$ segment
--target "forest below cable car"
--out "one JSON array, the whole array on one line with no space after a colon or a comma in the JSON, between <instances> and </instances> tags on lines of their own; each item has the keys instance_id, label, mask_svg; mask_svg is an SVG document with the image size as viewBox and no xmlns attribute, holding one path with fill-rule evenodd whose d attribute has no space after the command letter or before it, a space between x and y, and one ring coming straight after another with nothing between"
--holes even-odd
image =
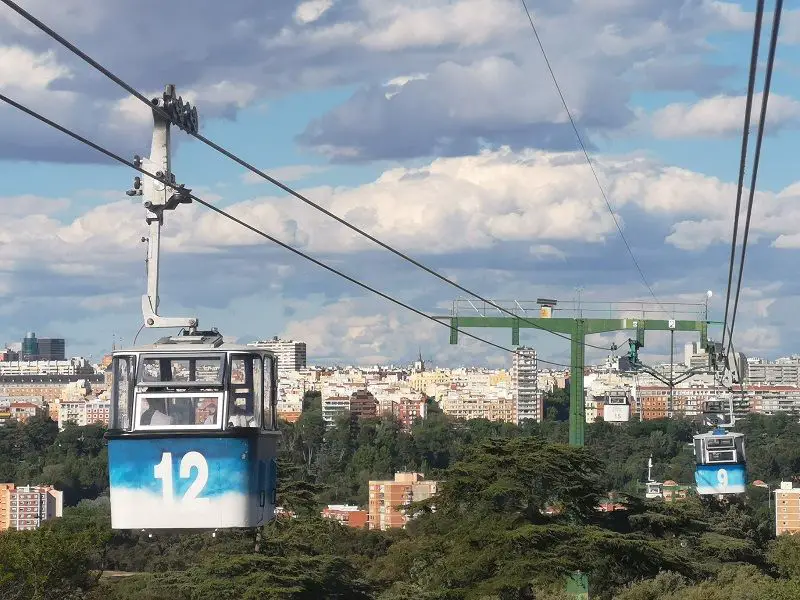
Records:
<instances>
[{"instance_id":1,"label":"forest below cable car","mask_svg":"<svg viewBox=\"0 0 800 600\"><path fill-rule=\"evenodd\" d=\"M258 552L251 532L143 532L111 531L108 503L106 450L101 427L67 427L62 431L49 419L34 419L25 425L11 423L0 430L0 480L26 484L51 483L65 492L65 516L45 523L38 531L0 533L0 598L16 600L170 599L410 599L553 600L565 598L565 578L578 569L588 576L591 599L775 599L800 597L800 539L790 536L773 539L766 489L750 488L745 496L725 505L692 498L675 504L640 499L649 455L653 455L654 479L693 483L692 424L687 421L654 421L616 426L600 422L587 427L586 448L568 448L563 393L548 397L547 422L520 427L484 421L454 421L431 406L430 416L405 433L392 419L357 422L344 416L326 432L317 396L308 395L306 409L297 424L284 423L280 463L279 504L297 514L297 518L282 518L266 525ZM368 480L389 478L403 470L423 472L427 478L442 481L433 511L427 501L416 507L421 514L404 529L385 532L351 529L319 516L326 503L366 504ZM787 415L751 417L738 428L747 434L749 481L760 478L773 485L800 472L800 425ZM603 513L594 508L614 490L627 510ZM542 509L556 506L559 514L547 515Z\"/></svg>"}]
</instances>

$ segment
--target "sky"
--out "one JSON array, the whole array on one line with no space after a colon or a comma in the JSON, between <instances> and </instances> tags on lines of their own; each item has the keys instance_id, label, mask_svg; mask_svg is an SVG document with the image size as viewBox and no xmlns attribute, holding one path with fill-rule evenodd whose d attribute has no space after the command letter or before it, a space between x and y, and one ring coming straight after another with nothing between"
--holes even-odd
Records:
<instances>
[{"instance_id":1,"label":"sky","mask_svg":"<svg viewBox=\"0 0 800 600\"><path fill-rule=\"evenodd\" d=\"M201 133L343 218L487 299L510 301L555 298L565 307L579 298L586 316L603 315L611 301L654 302L617 229L612 211L657 301L703 304L710 289L709 318L723 318L755 2L708 0L528 0L529 7L566 100L608 199L607 206L574 134L519 0L310 0L303 2L213 1L19 0L19 4L147 96L157 96L168 83L199 109ZM65 337L68 355L99 358L113 346L150 342L165 332L142 330L141 297L145 292L145 211L139 198L126 197L135 173L4 104L0 110L0 339L18 342L29 330L41 337ZM430 364L510 366L510 353L462 336L458 345L449 345L449 330L346 282L194 203L168 214L163 232L160 312L167 316L193 316L240 343L277 336L306 341L310 364L405 364L421 353ZM790 0L784 7L734 340L737 350L767 359L799 352L796 312L800 287L794 276L800 256L800 187L795 166L800 115L800 2ZM173 133L173 173L194 193L270 234L430 315L448 315L461 292L382 249L178 130ZM149 108L4 6L0 6L0 92L126 157L148 153L153 120ZM569 362L569 342L546 333L524 330L521 341L552 362ZM669 334L648 334L640 356L645 363L669 360ZM767 2L757 91L762 88L772 14ZM511 330L475 329L470 332L511 348ZM630 330L588 338L595 345L625 344ZM609 352L587 348L587 362L600 362ZM676 355L697 336L677 334ZM675 316L697 319L699 306Z\"/></svg>"}]
</instances>

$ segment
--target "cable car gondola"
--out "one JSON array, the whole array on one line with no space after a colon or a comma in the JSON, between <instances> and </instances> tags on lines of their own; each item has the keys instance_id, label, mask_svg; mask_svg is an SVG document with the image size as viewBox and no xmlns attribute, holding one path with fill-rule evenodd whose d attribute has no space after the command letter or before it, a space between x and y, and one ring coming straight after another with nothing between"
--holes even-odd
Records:
<instances>
[{"instance_id":1,"label":"cable car gondola","mask_svg":"<svg viewBox=\"0 0 800 600\"><path fill-rule=\"evenodd\" d=\"M744 434L731 432L725 428L734 426L736 419L734 414L732 396L725 399L714 397L701 400L700 420L705 425L714 427L710 432L695 435L693 441L696 464L695 479L698 495L724 495L745 493L746 477L746 455ZM725 414L725 404L728 404L728 415Z\"/></svg>"},{"instance_id":2,"label":"cable car gondola","mask_svg":"<svg viewBox=\"0 0 800 600\"><path fill-rule=\"evenodd\" d=\"M739 494L745 493L746 477L746 458L744 434L727 431L721 428L717 428L710 432L694 435L694 447L696 463L695 479L698 495L716 495Z\"/></svg>"},{"instance_id":3,"label":"cable car gondola","mask_svg":"<svg viewBox=\"0 0 800 600\"><path fill-rule=\"evenodd\" d=\"M107 433L112 521L113 529L200 528L256 527L273 518L277 476L276 384L275 360L270 352L224 343L218 331L189 333L161 339L151 345L113 353L112 423Z\"/></svg>"},{"instance_id":4,"label":"cable car gondola","mask_svg":"<svg viewBox=\"0 0 800 600\"><path fill-rule=\"evenodd\" d=\"M143 183L150 235L148 241L148 293L141 299L145 328L182 328L177 335L163 337L153 344L113 351L110 427L107 431L111 517L113 529L251 528L262 525L274 517L277 483L277 365L273 353L262 349L225 343L218 330L199 331L196 318L168 318L158 315L158 280L160 231L164 212L186 201L185 190L145 176L134 181L134 196ZM169 121L154 110L155 125L150 159L142 160L142 168L174 183L169 166ZM169 109L175 102L174 86L168 86L162 100L154 99L154 105Z\"/></svg>"}]
</instances>

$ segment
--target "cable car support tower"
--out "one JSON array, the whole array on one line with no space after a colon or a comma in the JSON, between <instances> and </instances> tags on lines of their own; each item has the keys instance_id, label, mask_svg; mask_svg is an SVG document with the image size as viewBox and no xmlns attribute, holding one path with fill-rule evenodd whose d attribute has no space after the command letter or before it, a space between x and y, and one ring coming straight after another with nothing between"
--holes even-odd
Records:
<instances>
[{"instance_id":1,"label":"cable car support tower","mask_svg":"<svg viewBox=\"0 0 800 600\"><path fill-rule=\"evenodd\" d=\"M530 301L492 301L518 316L498 316L505 313L488 304L459 299L454 302L451 315L434 318L449 321L451 326L450 344L458 344L458 329L474 327L511 329L513 346L520 346L520 328L536 329L568 336L571 342L570 379L569 444L575 446L583 446L585 442L585 414L584 381L586 337L590 335L625 330L635 330L635 338L630 340L632 364L638 361L638 349L644 346L645 331L698 332L703 349L709 349L714 344L708 338L708 315L700 313L701 319L658 319L650 317L664 312L643 302L620 302L616 303L600 302L584 302L576 309L577 315L573 317L552 317L553 308L559 303L555 300L539 299L534 303ZM702 304L667 304L672 308L672 317L684 314L697 314ZM583 316L584 312L601 312L610 316L588 318ZM628 316L613 317L614 313Z\"/></svg>"}]
</instances>

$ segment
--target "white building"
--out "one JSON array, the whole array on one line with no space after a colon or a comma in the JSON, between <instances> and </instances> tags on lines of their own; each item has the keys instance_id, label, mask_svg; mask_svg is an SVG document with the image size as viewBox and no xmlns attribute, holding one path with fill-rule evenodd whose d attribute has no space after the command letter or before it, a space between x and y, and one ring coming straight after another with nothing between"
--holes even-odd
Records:
<instances>
[{"instance_id":1,"label":"white building","mask_svg":"<svg viewBox=\"0 0 800 600\"><path fill-rule=\"evenodd\" d=\"M68 401L61 401L58 405L58 421L59 429L63 430L67 422L72 422L79 426L85 426L97 423L108 425L110 412L110 401L97 398Z\"/></svg>"},{"instance_id":2,"label":"white building","mask_svg":"<svg viewBox=\"0 0 800 600\"><path fill-rule=\"evenodd\" d=\"M329 426L334 424L337 417L339 415L350 410L350 396L344 397L329 397L327 398L323 396L322 401L322 413L323 419Z\"/></svg>"},{"instance_id":3,"label":"white building","mask_svg":"<svg viewBox=\"0 0 800 600\"><path fill-rule=\"evenodd\" d=\"M513 355L511 377L513 396L516 402L517 423L521 423L523 420L530 419L540 423L543 418L543 397L539 392L537 378L537 357L535 349L523 347L519 347Z\"/></svg>"},{"instance_id":4,"label":"white building","mask_svg":"<svg viewBox=\"0 0 800 600\"><path fill-rule=\"evenodd\" d=\"M0 376L14 375L90 375L95 373L95 369L86 358L79 357L75 357L68 360L15 361L0 361Z\"/></svg>"},{"instance_id":5,"label":"white building","mask_svg":"<svg viewBox=\"0 0 800 600\"><path fill-rule=\"evenodd\" d=\"M280 377L291 371L297 371L306 368L307 362L307 351L305 342L290 340L282 340L277 337L273 337L273 339L250 343L247 345L268 350L274 353L277 359L278 376Z\"/></svg>"},{"instance_id":6,"label":"white building","mask_svg":"<svg viewBox=\"0 0 800 600\"><path fill-rule=\"evenodd\" d=\"M748 359L748 384L752 386L761 386L780 385L796 387L800 386L800 361L796 358L790 358L786 357L772 361L768 361L761 359Z\"/></svg>"}]
</instances>

